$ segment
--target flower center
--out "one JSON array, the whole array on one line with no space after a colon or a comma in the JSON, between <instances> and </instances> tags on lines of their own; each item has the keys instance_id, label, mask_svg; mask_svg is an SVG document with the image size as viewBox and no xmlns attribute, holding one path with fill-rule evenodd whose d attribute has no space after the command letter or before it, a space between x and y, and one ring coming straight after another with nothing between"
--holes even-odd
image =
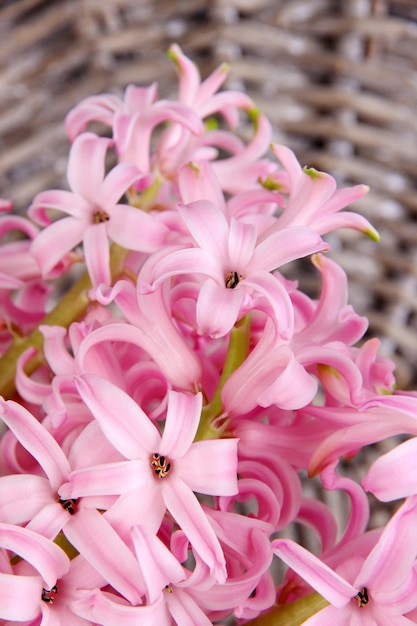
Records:
<instances>
[{"instance_id":1,"label":"flower center","mask_svg":"<svg viewBox=\"0 0 417 626\"><path fill-rule=\"evenodd\" d=\"M168 458L157 453L154 453L151 458L151 466L158 478L164 478L169 472L171 468L171 464Z\"/></svg>"},{"instance_id":2,"label":"flower center","mask_svg":"<svg viewBox=\"0 0 417 626\"><path fill-rule=\"evenodd\" d=\"M361 608L367 604L369 604L368 603L370 599L366 587L365 587L361 589L355 597L358 603L358 606Z\"/></svg>"},{"instance_id":3,"label":"flower center","mask_svg":"<svg viewBox=\"0 0 417 626\"><path fill-rule=\"evenodd\" d=\"M108 221L111 217L106 212L102 210L97 210L93 215L93 223L100 223Z\"/></svg>"},{"instance_id":4,"label":"flower center","mask_svg":"<svg viewBox=\"0 0 417 626\"><path fill-rule=\"evenodd\" d=\"M78 501L77 499L68 499L66 500L60 499L58 500L61 505L70 515L74 515L77 509L77 505Z\"/></svg>"},{"instance_id":5,"label":"flower center","mask_svg":"<svg viewBox=\"0 0 417 626\"><path fill-rule=\"evenodd\" d=\"M225 282L225 287L229 289L234 289L242 279L243 277L235 271L231 271L226 275Z\"/></svg>"},{"instance_id":6,"label":"flower center","mask_svg":"<svg viewBox=\"0 0 417 626\"><path fill-rule=\"evenodd\" d=\"M56 585L55 585L49 590L43 588L41 597L42 601L47 602L45 603L51 604L53 603L55 599L55 595L58 593L58 589Z\"/></svg>"}]
</instances>

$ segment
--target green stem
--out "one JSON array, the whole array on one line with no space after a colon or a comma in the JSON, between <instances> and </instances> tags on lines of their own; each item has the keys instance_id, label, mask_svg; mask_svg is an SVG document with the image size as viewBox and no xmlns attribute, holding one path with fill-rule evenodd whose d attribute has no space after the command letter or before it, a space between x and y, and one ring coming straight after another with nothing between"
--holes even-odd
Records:
<instances>
[{"instance_id":1,"label":"green stem","mask_svg":"<svg viewBox=\"0 0 417 626\"><path fill-rule=\"evenodd\" d=\"M12 344L0 359L0 393L6 400L11 398L16 394L15 377L17 360L26 349L33 347L38 351L25 367L25 372L29 375L35 371L43 362L42 348L43 344L43 336L39 329L40 325L55 325L68 328L70 324L83 318L91 301L88 297L88 292L92 286L88 274L84 273L79 279L60 300L54 308L45 316L37 327L26 337L15 336ZM129 251L113 243L111 250L111 259L110 264L113 283L123 270L124 261Z\"/></svg>"},{"instance_id":2,"label":"green stem","mask_svg":"<svg viewBox=\"0 0 417 626\"><path fill-rule=\"evenodd\" d=\"M328 602L317 593L313 593L285 605L278 605L274 607L268 612L246 623L246 626L300 626L309 618L328 605Z\"/></svg>"},{"instance_id":3,"label":"green stem","mask_svg":"<svg viewBox=\"0 0 417 626\"><path fill-rule=\"evenodd\" d=\"M249 352L250 333L251 321L251 314L249 313L235 324L230 334L228 349L224 366L217 388L209 404L203 407L199 427L196 435L195 440L199 440L220 438L224 432L227 426L227 420L222 418L217 420L223 410L221 399L221 392L226 381L229 377L245 360Z\"/></svg>"}]
</instances>

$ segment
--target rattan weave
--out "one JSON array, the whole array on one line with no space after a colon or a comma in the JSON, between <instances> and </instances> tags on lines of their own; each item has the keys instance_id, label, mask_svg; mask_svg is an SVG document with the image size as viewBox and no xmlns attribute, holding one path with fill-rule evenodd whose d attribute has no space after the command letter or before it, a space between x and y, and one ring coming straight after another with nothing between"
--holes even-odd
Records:
<instances>
[{"instance_id":1,"label":"rattan weave","mask_svg":"<svg viewBox=\"0 0 417 626\"><path fill-rule=\"evenodd\" d=\"M12 198L18 210L24 210L35 193L44 189L65 185L65 168L68 146L62 121L69 109L85 96L106 91L118 93L129 83L146 84L158 80L161 96L173 96L177 79L165 52L174 40L198 63L204 76L223 60L232 63L229 86L245 89L274 123L274 140L292 146L302 163L333 173L342 185L366 182L372 190L358 207L380 231L381 243L377 244L357 234L342 232L331 238L333 257L341 262L350 278L350 299L356 308L371 319L370 334L382 337L384 352L396 360L400 387L417 384L417 1L409 0L1 0L0 11L0 196ZM302 270L300 285L315 292L317 279L316 274Z\"/></svg>"}]
</instances>

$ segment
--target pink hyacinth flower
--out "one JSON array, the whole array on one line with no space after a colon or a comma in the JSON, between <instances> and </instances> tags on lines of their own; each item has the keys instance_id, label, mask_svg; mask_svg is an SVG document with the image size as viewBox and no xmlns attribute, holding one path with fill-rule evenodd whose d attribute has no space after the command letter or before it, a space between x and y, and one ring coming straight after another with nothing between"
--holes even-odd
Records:
<instances>
[{"instance_id":1,"label":"pink hyacinth flower","mask_svg":"<svg viewBox=\"0 0 417 626\"><path fill-rule=\"evenodd\" d=\"M118 204L119 200L132 184L143 176L133 165L118 164L105 176L105 156L113 141L106 138L100 138L91 133L84 133L74 141L70 153L67 172L68 181L72 191L49 190L38 194L29 208L29 215L45 227L33 241L31 250L38 261L44 275L49 273L56 264L68 252L83 241L87 267L94 286L110 283L109 254L109 239L130 250L149 252L159 248L164 242L168 231L164 225L159 223L146 213L126 204ZM51 223L45 209L54 209L68 214L68 216Z\"/></svg>"},{"instance_id":2,"label":"pink hyacinth flower","mask_svg":"<svg viewBox=\"0 0 417 626\"><path fill-rule=\"evenodd\" d=\"M94 375L86 375L75 379L80 395L90 409L104 434L112 444L125 458L124 462L103 464L74 471L69 476L69 481L60 492L62 497L73 498L89 495L130 495L133 511L138 498L147 514L138 523L157 530L167 509L185 532L193 547L210 568L217 580L224 581L226 576L225 561L220 545L193 491L213 495L231 495L237 492L237 439L193 442L200 419L202 394L193 395L170 391L168 395L168 407L164 431L161 437L157 428L140 408L128 395L111 383Z\"/></svg>"},{"instance_id":3,"label":"pink hyacinth flower","mask_svg":"<svg viewBox=\"0 0 417 626\"><path fill-rule=\"evenodd\" d=\"M372 226L363 216L351 211L340 211L344 208L367 193L369 189L365 184L341 189L337 189L336 180L329 174L312 169L302 168L294 154L288 147L280 145L273 145L273 151L287 173L289 181L289 194L287 206L278 219L276 225L272 227L272 231L290 226L301 225L309 226L321 234L329 232L339 228L352 228L363 232L372 238L378 241L379 235Z\"/></svg>"},{"instance_id":4,"label":"pink hyacinth flower","mask_svg":"<svg viewBox=\"0 0 417 626\"><path fill-rule=\"evenodd\" d=\"M343 560L334 571L319 559L290 540L280 539L272 541L273 551L315 589L329 601L330 605L320 611L305 622L305 626L360 626L406 626L413 623L404 616L417 606L417 595L415 587L416 571L417 535L415 531L417 519L417 500L414 496L404 503L384 529L377 542L370 550L365 558L359 550L355 553L355 543L349 544L342 550Z\"/></svg>"},{"instance_id":5,"label":"pink hyacinth flower","mask_svg":"<svg viewBox=\"0 0 417 626\"><path fill-rule=\"evenodd\" d=\"M286 290L269 272L292 260L329 248L319 235L309 228L297 226L279 231L258 241L256 226L241 222L233 218L229 224L222 210L209 201L201 200L177 207L184 222L197 245L173 251L157 261L150 274L150 284L139 281L139 288L143 293L154 290L164 281L172 276L202 274L206 278L200 290L197 305L197 319L201 332L214 337L223 336L229 332L238 318L242 308L246 312L254 307L254 301L263 301L262 307L269 313L272 308L279 334L285 338L290 338L293 328L293 310Z\"/></svg>"},{"instance_id":6,"label":"pink hyacinth flower","mask_svg":"<svg viewBox=\"0 0 417 626\"><path fill-rule=\"evenodd\" d=\"M41 619L42 624L61 623L56 621L48 614L50 609L48 599L53 597L56 586L57 580L68 572L70 565L70 560L64 552L50 540L28 529L3 523L0 523L0 546L5 555L7 550L17 555L24 560L14 565L9 564L2 558L0 577L0 619L15 622L25 622L29 620ZM22 565L26 567L21 575Z\"/></svg>"}]
</instances>

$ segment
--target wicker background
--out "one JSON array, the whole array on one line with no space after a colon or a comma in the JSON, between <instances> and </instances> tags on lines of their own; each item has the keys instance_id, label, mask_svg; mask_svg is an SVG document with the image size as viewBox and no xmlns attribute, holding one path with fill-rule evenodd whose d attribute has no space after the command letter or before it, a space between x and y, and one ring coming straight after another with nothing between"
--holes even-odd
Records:
<instances>
[{"instance_id":1,"label":"wicker background","mask_svg":"<svg viewBox=\"0 0 417 626\"><path fill-rule=\"evenodd\" d=\"M380 245L346 231L331 239L333 257L340 261L349 274L351 303L371 320L370 334L383 338L383 351L397 361L399 386L417 386L417 188L417 0L8 0L0 0L0 196L12 198L18 210L23 210L39 190L66 185L64 173L68 146L62 123L66 112L84 96L105 91L120 93L127 83L147 84L157 79L162 97L175 94L176 77L165 51L174 40L198 63L204 76L223 60L232 64L229 86L246 89L275 125L274 140L292 146L302 163L332 172L341 184L368 183L373 190L358 206L381 232ZM303 271L302 287L315 290L316 275Z\"/></svg>"}]
</instances>

